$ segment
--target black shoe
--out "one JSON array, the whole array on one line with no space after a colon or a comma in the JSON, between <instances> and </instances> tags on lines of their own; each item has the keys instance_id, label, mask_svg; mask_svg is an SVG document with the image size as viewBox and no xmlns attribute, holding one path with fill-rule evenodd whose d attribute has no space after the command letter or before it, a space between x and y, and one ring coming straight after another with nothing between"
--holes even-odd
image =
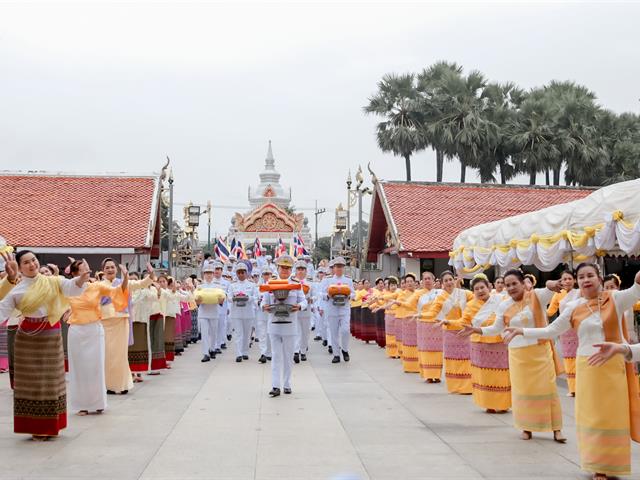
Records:
<instances>
[{"instance_id":1,"label":"black shoe","mask_svg":"<svg viewBox=\"0 0 640 480\"><path fill-rule=\"evenodd\" d=\"M267 357L263 355L262 354L258 361L263 364L267 362Z\"/></svg>"},{"instance_id":2,"label":"black shoe","mask_svg":"<svg viewBox=\"0 0 640 480\"><path fill-rule=\"evenodd\" d=\"M111 390L107 390L107 392L106 393L110 395L115 395L116 393L116 392Z\"/></svg>"},{"instance_id":3,"label":"black shoe","mask_svg":"<svg viewBox=\"0 0 640 480\"><path fill-rule=\"evenodd\" d=\"M345 362L348 362L350 359L349 353L343 350L342 351L343 358Z\"/></svg>"},{"instance_id":4,"label":"black shoe","mask_svg":"<svg viewBox=\"0 0 640 480\"><path fill-rule=\"evenodd\" d=\"M322 345L326 347L328 345L328 341L327 340L323 340Z\"/></svg>"},{"instance_id":5,"label":"black shoe","mask_svg":"<svg viewBox=\"0 0 640 480\"><path fill-rule=\"evenodd\" d=\"M228 341L231 341L232 337L232 336L233 335L229 334L226 336Z\"/></svg>"},{"instance_id":6,"label":"black shoe","mask_svg":"<svg viewBox=\"0 0 640 480\"><path fill-rule=\"evenodd\" d=\"M201 358L201 362L209 362L211 359L209 355L204 355L202 359Z\"/></svg>"},{"instance_id":7,"label":"black shoe","mask_svg":"<svg viewBox=\"0 0 640 480\"><path fill-rule=\"evenodd\" d=\"M272 357L270 356L268 356L266 357L268 361L271 361L272 359Z\"/></svg>"},{"instance_id":8,"label":"black shoe","mask_svg":"<svg viewBox=\"0 0 640 480\"><path fill-rule=\"evenodd\" d=\"M300 357L301 361L307 361L307 357L306 354L301 354Z\"/></svg>"},{"instance_id":9,"label":"black shoe","mask_svg":"<svg viewBox=\"0 0 640 480\"><path fill-rule=\"evenodd\" d=\"M128 394L128 390L124 390L120 392L121 395L125 395Z\"/></svg>"},{"instance_id":10,"label":"black shoe","mask_svg":"<svg viewBox=\"0 0 640 480\"><path fill-rule=\"evenodd\" d=\"M311 331L315 331L316 327L314 325L311 329Z\"/></svg>"},{"instance_id":11,"label":"black shoe","mask_svg":"<svg viewBox=\"0 0 640 480\"><path fill-rule=\"evenodd\" d=\"M291 394L292 392L291 388L285 388L283 389L284 393L285 394Z\"/></svg>"},{"instance_id":12,"label":"black shoe","mask_svg":"<svg viewBox=\"0 0 640 480\"><path fill-rule=\"evenodd\" d=\"M217 354L222 354L222 350L219 348L215 350L214 353ZM224 348L226 349L226 345Z\"/></svg>"},{"instance_id":13,"label":"black shoe","mask_svg":"<svg viewBox=\"0 0 640 480\"><path fill-rule=\"evenodd\" d=\"M300 357L298 352L296 352L293 357L294 363L298 364L299 362L300 364Z\"/></svg>"},{"instance_id":14,"label":"black shoe","mask_svg":"<svg viewBox=\"0 0 640 480\"><path fill-rule=\"evenodd\" d=\"M249 356L247 355L243 355L242 358L244 360L249 360Z\"/></svg>"},{"instance_id":15,"label":"black shoe","mask_svg":"<svg viewBox=\"0 0 640 480\"><path fill-rule=\"evenodd\" d=\"M339 356L334 356L332 360L332 362L333 364L340 363L340 361L341 361Z\"/></svg>"},{"instance_id":16,"label":"black shoe","mask_svg":"<svg viewBox=\"0 0 640 480\"><path fill-rule=\"evenodd\" d=\"M273 388L269 393L269 394L272 398L275 397L280 396L281 392L279 388Z\"/></svg>"},{"instance_id":17,"label":"black shoe","mask_svg":"<svg viewBox=\"0 0 640 480\"><path fill-rule=\"evenodd\" d=\"M209 350L209 355L210 357L214 357L216 353L216 352L212 350Z\"/></svg>"},{"instance_id":18,"label":"black shoe","mask_svg":"<svg viewBox=\"0 0 640 480\"><path fill-rule=\"evenodd\" d=\"M260 343L259 338L254 338L254 340L252 340L256 343L259 343L259 341Z\"/></svg>"},{"instance_id":19,"label":"black shoe","mask_svg":"<svg viewBox=\"0 0 640 480\"><path fill-rule=\"evenodd\" d=\"M242 362L243 358L242 356L238 356L235 361L238 363Z\"/></svg>"},{"instance_id":20,"label":"black shoe","mask_svg":"<svg viewBox=\"0 0 640 480\"><path fill-rule=\"evenodd\" d=\"M329 346L328 348L328 352L329 354L333 354L333 351L332 346Z\"/></svg>"},{"instance_id":21,"label":"black shoe","mask_svg":"<svg viewBox=\"0 0 640 480\"><path fill-rule=\"evenodd\" d=\"M222 345L221 343L220 349L224 350L228 348L227 347L225 343L223 343Z\"/></svg>"},{"instance_id":22,"label":"black shoe","mask_svg":"<svg viewBox=\"0 0 640 480\"><path fill-rule=\"evenodd\" d=\"M317 336L312 340L316 341L320 341L322 338L319 336Z\"/></svg>"},{"instance_id":23,"label":"black shoe","mask_svg":"<svg viewBox=\"0 0 640 480\"><path fill-rule=\"evenodd\" d=\"M210 356L211 359L216 359L216 355L217 355L214 351Z\"/></svg>"}]
</instances>

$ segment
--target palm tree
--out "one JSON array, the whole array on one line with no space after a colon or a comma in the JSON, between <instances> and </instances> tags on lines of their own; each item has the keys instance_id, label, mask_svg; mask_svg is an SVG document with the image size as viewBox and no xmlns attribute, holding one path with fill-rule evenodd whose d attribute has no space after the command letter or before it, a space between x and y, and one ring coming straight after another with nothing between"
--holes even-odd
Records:
<instances>
[{"instance_id":1,"label":"palm tree","mask_svg":"<svg viewBox=\"0 0 640 480\"><path fill-rule=\"evenodd\" d=\"M385 119L376 126L376 133L378 145L383 152L391 152L395 155L403 157L405 161L406 175L407 181L411 181L411 156L425 147L422 125L422 114L419 107L418 95L415 84L415 75L410 73L401 75L389 74L384 76L378 84L378 92L369 99L369 104L363 108L365 113L379 116Z\"/></svg>"},{"instance_id":2,"label":"palm tree","mask_svg":"<svg viewBox=\"0 0 640 480\"><path fill-rule=\"evenodd\" d=\"M594 174L593 184L610 184L640 178L640 116L632 113L624 113L618 116L612 112L603 110L598 118L597 130L600 137L601 144L607 153L607 162L602 169Z\"/></svg>"},{"instance_id":3,"label":"palm tree","mask_svg":"<svg viewBox=\"0 0 640 480\"><path fill-rule=\"evenodd\" d=\"M486 133L488 125L483 115L483 107L484 103L481 98L482 89L488 84L483 74L477 71L472 71L465 77L453 72L444 72L440 87L441 94L438 96L439 108L441 112L441 116L432 129L441 132L445 153L458 158L461 165L461 173L460 180L463 184L466 179L466 166L478 167L484 154Z\"/></svg>"},{"instance_id":4,"label":"palm tree","mask_svg":"<svg viewBox=\"0 0 640 480\"><path fill-rule=\"evenodd\" d=\"M554 143L559 153L552 166L555 185L559 185L561 168L565 167L565 180L567 184L593 184L592 174L600 169L606 161L606 152L598 142L599 138L597 134L597 120L602 110L595 102L597 96L585 87L571 82L563 82L553 81L543 88L544 96L548 98L552 109L552 127L555 133Z\"/></svg>"},{"instance_id":5,"label":"palm tree","mask_svg":"<svg viewBox=\"0 0 640 480\"><path fill-rule=\"evenodd\" d=\"M417 75L417 89L421 97L420 107L423 114L423 129L426 145L431 146L434 150L436 154L436 180L441 183L443 176L443 168L445 156L452 159L451 155L447 155L445 142L442 128L438 121L442 117L443 113L440 107L443 103L441 97L443 95L442 88L443 79L448 75L461 76L463 70L461 66L454 62L438 61Z\"/></svg>"},{"instance_id":6,"label":"palm tree","mask_svg":"<svg viewBox=\"0 0 640 480\"><path fill-rule=\"evenodd\" d=\"M512 121L512 133L511 140L516 150L513 156L517 171L529 173L530 185L535 185L537 173L544 171L559 157L558 149L554 143L555 135L553 127L552 106L549 98L545 96L543 89L532 89L522 103L515 117Z\"/></svg>"},{"instance_id":7,"label":"palm tree","mask_svg":"<svg viewBox=\"0 0 640 480\"><path fill-rule=\"evenodd\" d=\"M482 182L495 182L494 171L499 170L501 183L505 184L516 175L516 168L510 160L517 150L512 138L519 107L527 96L524 91L511 82L502 84L496 83L489 83L484 89L481 97L485 101L484 116L488 123L486 140L487 144L487 149L480 163L479 171Z\"/></svg>"}]
</instances>

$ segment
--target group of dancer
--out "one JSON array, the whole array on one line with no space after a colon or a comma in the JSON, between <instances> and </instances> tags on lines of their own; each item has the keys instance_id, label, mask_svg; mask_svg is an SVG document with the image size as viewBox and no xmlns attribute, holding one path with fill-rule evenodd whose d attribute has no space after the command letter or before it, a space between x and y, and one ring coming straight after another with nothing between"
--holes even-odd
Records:
<instances>
[{"instance_id":1,"label":"group of dancer","mask_svg":"<svg viewBox=\"0 0 640 480\"><path fill-rule=\"evenodd\" d=\"M102 271L93 275L86 261L72 259L62 276L55 265L41 266L35 254L27 249L15 254L3 253L4 269L0 286L0 333L7 345L6 353L10 384L14 391L14 432L30 434L37 440L46 440L59 434L67 425L67 383L71 409L81 416L106 411L108 394L128 394L135 384L144 381L142 374L156 375L171 367L171 362L198 338L197 309L194 294L196 286L190 277L180 283L166 275L156 275L150 264L142 278L108 257L101 262Z\"/></svg>"},{"instance_id":2,"label":"group of dancer","mask_svg":"<svg viewBox=\"0 0 640 480\"><path fill-rule=\"evenodd\" d=\"M524 440L530 440L535 432L552 432L555 442L566 443L562 430L562 414L556 380L558 374L567 373L568 395L575 396L577 436L582 468L598 480L631 473L631 440L640 441L640 400L634 362L640 361L640 349L634 329L634 309L640 309L640 272L635 276L634 283L623 291L617 275L602 277L598 265L583 262L575 271L564 271L558 281L548 281L544 288L536 288L536 277L513 268L491 283L485 274L474 275L469 290L464 289L462 280L447 270L437 278L430 272L424 272L420 279L410 272L401 278L377 279L373 287L366 281L358 282L352 306L352 333L358 339L378 342L389 358L400 359L404 372L417 373L428 383L440 383L443 370L448 393L471 395L475 404L492 415L512 410L515 425ZM562 359L556 350L555 340L558 336Z\"/></svg>"},{"instance_id":3,"label":"group of dancer","mask_svg":"<svg viewBox=\"0 0 640 480\"><path fill-rule=\"evenodd\" d=\"M319 339L329 340L334 351L333 362L349 361L349 303L333 305L331 285L344 285L349 298L355 295L350 279L343 275L345 263L343 259L334 259L329 269L324 261L315 278L308 271L314 271L309 258L296 260L284 254L273 264L269 257L260 269L255 261L239 261L234 258L225 263L209 258L202 264L201 279L194 275L179 281L165 274L156 274L151 264L141 276L108 257L101 262L101 271L93 273L85 260L72 259L62 274L56 265L41 265L33 251L21 250L17 254L3 253L4 272L0 275L0 339L5 339L10 384L14 392L14 432L32 435L35 440L47 440L58 435L67 425L67 388L70 407L77 415L102 414L107 407L107 395L127 395L137 383L146 381L143 374L156 375L170 368L173 361L191 344L201 340L202 362L209 362L228 348L226 342L235 338L236 362L249 361L249 348L254 342L260 345L259 363L272 362L272 397L291 393L292 364L306 361L311 331L317 330ZM259 292L260 287L271 283L272 277L301 288L291 291L285 303L292 305L285 320L277 318L273 309L277 302L272 291ZM336 275L325 275L329 270Z\"/></svg>"}]
</instances>

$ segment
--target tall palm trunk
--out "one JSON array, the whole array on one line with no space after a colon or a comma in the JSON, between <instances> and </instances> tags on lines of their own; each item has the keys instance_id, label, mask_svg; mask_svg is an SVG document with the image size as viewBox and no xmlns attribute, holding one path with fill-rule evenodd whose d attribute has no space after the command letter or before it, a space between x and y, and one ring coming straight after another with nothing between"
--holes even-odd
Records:
<instances>
[{"instance_id":1,"label":"tall palm trunk","mask_svg":"<svg viewBox=\"0 0 640 480\"><path fill-rule=\"evenodd\" d=\"M530 181L529 179L530 185L536 185L536 181L537 173L535 170L531 170L530 173Z\"/></svg>"},{"instance_id":2,"label":"tall palm trunk","mask_svg":"<svg viewBox=\"0 0 640 480\"><path fill-rule=\"evenodd\" d=\"M465 160L461 158L460 159L461 168L460 177L460 181L461 183L465 183L466 177L466 166L467 164Z\"/></svg>"},{"instance_id":3,"label":"tall palm trunk","mask_svg":"<svg viewBox=\"0 0 640 480\"><path fill-rule=\"evenodd\" d=\"M405 161L406 175L406 179L407 181L411 181L411 171L410 154L405 154L404 157Z\"/></svg>"},{"instance_id":4,"label":"tall palm trunk","mask_svg":"<svg viewBox=\"0 0 640 480\"><path fill-rule=\"evenodd\" d=\"M437 149L436 150L436 160L437 166L436 164L437 172L437 182L442 182L443 172L443 168L444 156L443 152Z\"/></svg>"},{"instance_id":5,"label":"tall palm trunk","mask_svg":"<svg viewBox=\"0 0 640 480\"><path fill-rule=\"evenodd\" d=\"M507 182L505 169L506 163L504 158L499 158L498 160L499 168L500 172L501 184L506 184Z\"/></svg>"},{"instance_id":6,"label":"tall palm trunk","mask_svg":"<svg viewBox=\"0 0 640 480\"><path fill-rule=\"evenodd\" d=\"M550 172L549 168L546 168L545 171L545 175L546 185L549 186L550 186Z\"/></svg>"},{"instance_id":7,"label":"tall palm trunk","mask_svg":"<svg viewBox=\"0 0 640 480\"><path fill-rule=\"evenodd\" d=\"M560 181L561 167L559 166L553 169L553 185L558 186L560 185Z\"/></svg>"}]
</instances>

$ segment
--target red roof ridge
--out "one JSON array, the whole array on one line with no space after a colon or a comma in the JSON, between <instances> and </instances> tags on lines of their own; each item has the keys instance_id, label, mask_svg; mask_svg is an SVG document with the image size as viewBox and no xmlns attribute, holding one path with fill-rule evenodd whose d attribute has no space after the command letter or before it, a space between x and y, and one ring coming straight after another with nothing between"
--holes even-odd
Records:
<instances>
[{"instance_id":1,"label":"red roof ridge","mask_svg":"<svg viewBox=\"0 0 640 480\"><path fill-rule=\"evenodd\" d=\"M0 176L17 176L62 177L85 178L103 177L108 178L158 178L162 174L158 172L153 172L134 174L127 172L95 172L81 173L58 171L32 170L17 171L13 170L0 170Z\"/></svg>"},{"instance_id":2,"label":"red roof ridge","mask_svg":"<svg viewBox=\"0 0 640 480\"><path fill-rule=\"evenodd\" d=\"M397 184L407 186L426 186L472 188L521 188L547 190L570 190L574 191L586 190L590 191L600 189L602 186L572 186L562 185L558 186L552 185L540 185L518 184L484 183L475 183L443 182L421 181L384 180L379 180L378 183L385 185Z\"/></svg>"}]
</instances>

